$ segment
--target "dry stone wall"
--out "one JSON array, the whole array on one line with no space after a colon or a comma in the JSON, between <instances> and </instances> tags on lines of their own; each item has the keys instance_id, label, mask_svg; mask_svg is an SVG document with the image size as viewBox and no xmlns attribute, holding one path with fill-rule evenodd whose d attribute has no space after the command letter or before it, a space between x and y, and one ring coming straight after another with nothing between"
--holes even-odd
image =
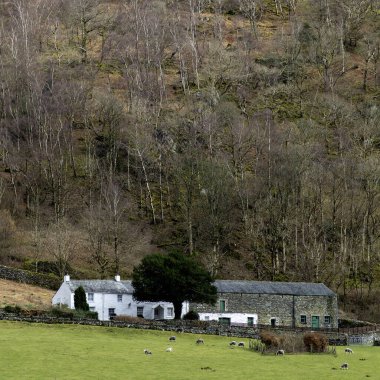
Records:
<instances>
[{"instance_id":1,"label":"dry stone wall","mask_svg":"<svg viewBox=\"0 0 380 380\"><path fill-rule=\"evenodd\" d=\"M49 275L31 272L29 271L3 266L0 265L0 278L13 281L42 287L50 289L56 290L60 287L61 281L59 278L53 275Z\"/></svg>"}]
</instances>

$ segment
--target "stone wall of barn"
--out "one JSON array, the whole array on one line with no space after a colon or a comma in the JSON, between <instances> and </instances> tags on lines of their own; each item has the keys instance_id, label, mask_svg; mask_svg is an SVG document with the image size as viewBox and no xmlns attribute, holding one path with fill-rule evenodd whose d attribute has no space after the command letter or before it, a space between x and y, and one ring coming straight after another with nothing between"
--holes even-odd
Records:
<instances>
[{"instance_id":1,"label":"stone wall of barn","mask_svg":"<svg viewBox=\"0 0 380 380\"><path fill-rule=\"evenodd\" d=\"M219 293L217 303L213 306L202 304L190 304L190 309L203 313L215 313L223 311L221 305L221 300L224 305L224 313L252 313L258 315L258 324L263 325L270 325L274 323L278 326L307 327L312 327L312 316L319 317L319 327L322 328L326 327L337 328L338 324L337 301L337 297L317 296L301 296L285 295L267 294ZM327 316L330 317L330 323L325 322Z\"/></svg>"}]
</instances>

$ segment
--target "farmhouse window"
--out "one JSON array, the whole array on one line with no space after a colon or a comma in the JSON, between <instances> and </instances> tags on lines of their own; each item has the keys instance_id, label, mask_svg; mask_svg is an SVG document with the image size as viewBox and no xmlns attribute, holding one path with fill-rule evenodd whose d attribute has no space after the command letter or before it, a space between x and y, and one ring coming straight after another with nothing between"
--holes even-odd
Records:
<instances>
[{"instance_id":1,"label":"farmhouse window","mask_svg":"<svg viewBox=\"0 0 380 380\"><path fill-rule=\"evenodd\" d=\"M174 308L171 307L167 308L167 313L168 317L172 317L173 315L173 309Z\"/></svg>"},{"instance_id":2,"label":"farmhouse window","mask_svg":"<svg viewBox=\"0 0 380 380\"><path fill-rule=\"evenodd\" d=\"M88 301L94 301L94 293L88 293Z\"/></svg>"},{"instance_id":3,"label":"farmhouse window","mask_svg":"<svg viewBox=\"0 0 380 380\"><path fill-rule=\"evenodd\" d=\"M118 302L122 302L122 294L118 294L117 296L117 300Z\"/></svg>"},{"instance_id":4,"label":"farmhouse window","mask_svg":"<svg viewBox=\"0 0 380 380\"><path fill-rule=\"evenodd\" d=\"M306 315L301 315L300 318L300 323L303 324L307 324L307 319Z\"/></svg>"},{"instance_id":5,"label":"farmhouse window","mask_svg":"<svg viewBox=\"0 0 380 380\"><path fill-rule=\"evenodd\" d=\"M220 300L219 303L220 312L225 312L226 310L226 301L224 300Z\"/></svg>"},{"instance_id":6,"label":"farmhouse window","mask_svg":"<svg viewBox=\"0 0 380 380\"><path fill-rule=\"evenodd\" d=\"M109 317L112 318L116 316L115 309L116 308L110 308L108 309L109 313Z\"/></svg>"},{"instance_id":7,"label":"farmhouse window","mask_svg":"<svg viewBox=\"0 0 380 380\"><path fill-rule=\"evenodd\" d=\"M144 307L138 306L137 309L137 317L143 317L143 313Z\"/></svg>"},{"instance_id":8,"label":"farmhouse window","mask_svg":"<svg viewBox=\"0 0 380 380\"><path fill-rule=\"evenodd\" d=\"M254 318L252 317L248 317L247 320L247 325L249 326L253 326L254 324Z\"/></svg>"},{"instance_id":9,"label":"farmhouse window","mask_svg":"<svg viewBox=\"0 0 380 380\"><path fill-rule=\"evenodd\" d=\"M331 317L330 316L326 316L325 315L324 320L325 325L330 325L331 323Z\"/></svg>"}]
</instances>

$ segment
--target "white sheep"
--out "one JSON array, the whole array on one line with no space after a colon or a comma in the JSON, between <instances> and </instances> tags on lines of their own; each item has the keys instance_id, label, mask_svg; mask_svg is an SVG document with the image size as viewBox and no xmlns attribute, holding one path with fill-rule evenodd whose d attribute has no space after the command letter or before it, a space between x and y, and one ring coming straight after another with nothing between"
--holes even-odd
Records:
<instances>
[{"instance_id":1,"label":"white sheep","mask_svg":"<svg viewBox=\"0 0 380 380\"><path fill-rule=\"evenodd\" d=\"M172 352L173 350L173 348L171 347L169 347L164 351L168 352Z\"/></svg>"},{"instance_id":2,"label":"white sheep","mask_svg":"<svg viewBox=\"0 0 380 380\"><path fill-rule=\"evenodd\" d=\"M345 348L345 353L349 354L353 354L353 350L350 348Z\"/></svg>"},{"instance_id":3,"label":"white sheep","mask_svg":"<svg viewBox=\"0 0 380 380\"><path fill-rule=\"evenodd\" d=\"M152 355L152 352L150 350L146 349L144 349L144 353L147 355Z\"/></svg>"},{"instance_id":4,"label":"white sheep","mask_svg":"<svg viewBox=\"0 0 380 380\"><path fill-rule=\"evenodd\" d=\"M348 370L348 363L343 363L340 367L341 369L345 369Z\"/></svg>"},{"instance_id":5,"label":"white sheep","mask_svg":"<svg viewBox=\"0 0 380 380\"><path fill-rule=\"evenodd\" d=\"M276 354L278 357L279 355L282 356L285 354L285 351L282 349L281 349L277 351Z\"/></svg>"}]
</instances>

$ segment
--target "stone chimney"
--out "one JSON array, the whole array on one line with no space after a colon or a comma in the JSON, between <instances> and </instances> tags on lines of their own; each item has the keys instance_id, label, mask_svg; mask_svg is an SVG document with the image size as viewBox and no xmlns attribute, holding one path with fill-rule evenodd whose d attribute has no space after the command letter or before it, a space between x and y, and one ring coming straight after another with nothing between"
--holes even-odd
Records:
<instances>
[{"instance_id":1,"label":"stone chimney","mask_svg":"<svg viewBox=\"0 0 380 380\"><path fill-rule=\"evenodd\" d=\"M117 274L115 277L115 281L118 282L120 282L120 275Z\"/></svg>"},{"instance_id":2,"label":"stone chimney","mask_svg":"<svg viewBox=\"0 0 380 380\"><path fill-rule=\"evenodd\" d=\"M64 277L64 282L70 282L70 277L67 273Z\"/></svg>"}]
</instances>

